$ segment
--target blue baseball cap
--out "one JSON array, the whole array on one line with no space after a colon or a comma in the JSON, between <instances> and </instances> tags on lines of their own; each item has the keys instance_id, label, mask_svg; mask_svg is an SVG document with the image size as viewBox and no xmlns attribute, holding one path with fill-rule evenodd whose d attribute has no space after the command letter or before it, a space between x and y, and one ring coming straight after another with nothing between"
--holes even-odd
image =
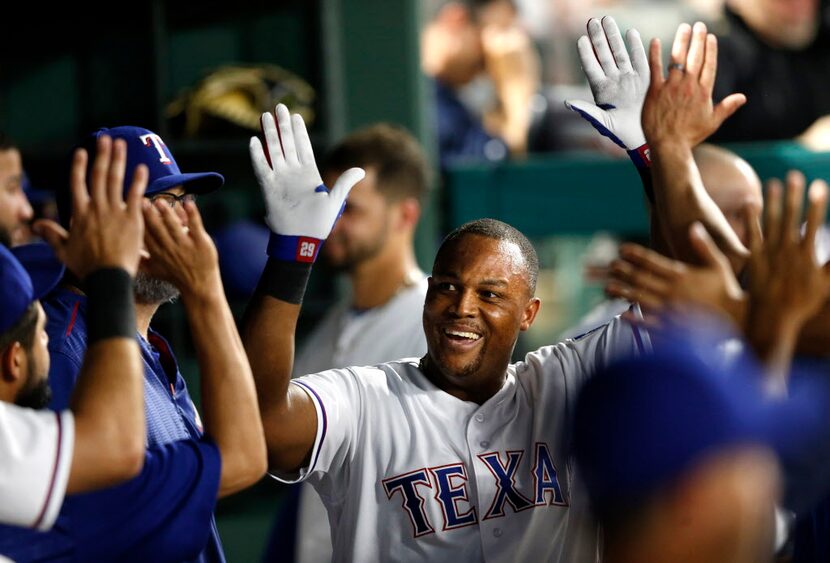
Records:
<instances>
[{"instance_id":1,"label":"blue baseball cap","mask_svg":"<svg viewBox=\"0 0 830 563\"><path fill-rule=\"evenodd\" d=\"M0 333L4 333L18 322L32 303L48 294L58 283L64 274L64 266L57 259L49 246L43 243L36 243L17 247L11 250L0 244Z\"/></svg>"},{"instance_id":2,"label":"blue baseball cap","mask_svg":"<svg viewBox=\"0 0 830 563\"><path fill-rule=\"evenodd\" d=\"M213 172L182 173L169 148L159 135L147 129L133 126L120 126L112 128L101 128L86 138L83 145L89 153L89 168L93 164L97 139L103 135L107 135L114 139L124 139L127 145L127 160L124 179L124 196L130 187L135 169L139 164L145 164L149 170L148 184L144 194L148 195L168 190L176 186L182 185L188 193L203 194L215 191L223 185L224 177L220 174ZM65 226L69 224L71 213L71 194L68 188L60 191L57 200L61 221Z\"/></svg>"},{"instance_id":3,"label":"blue baseball cap","mask_svg":"<svg viewBox=\"0 0 830 563\"><path fill-rule=\"evenodd\" d=\"M125 192L129 188L135 168L140 164L145 164L149 171L148 185L145 193L150 194L167 190L179 185L185 185L188 193L202 194L214 191L223 185L224 177L218 173L212 172L182 173L168 147L158 134L146 129L132 126L121 126L112 128L102 128L93 133L90 139L90 166L93 160L95 143L101 135L107 135L114 139L124 139L127 144L127 161L125 173Z\"/></svg>"},{"instance_id":4,"label":"blue baseball cap","mask_svg":"<svg viewBox=\"0 0 830 563\"><path fill-rule=\"evenodd\" d=\"M794 464L808 467L827 457L830 422L830 388L824 378L805 379L806 384L791 389L787 399L773 400L765 396L761 387L763 373L754 364L743 362L728 370L692 351L679 347L640 357L623 360L598 373L586 383L580 394L575 411L572 450L595 511L601 515L646 500L650 494L669 484L708 455L738 445L762 445L772 449L784 467Z\"/></svg>"}]
</instances>

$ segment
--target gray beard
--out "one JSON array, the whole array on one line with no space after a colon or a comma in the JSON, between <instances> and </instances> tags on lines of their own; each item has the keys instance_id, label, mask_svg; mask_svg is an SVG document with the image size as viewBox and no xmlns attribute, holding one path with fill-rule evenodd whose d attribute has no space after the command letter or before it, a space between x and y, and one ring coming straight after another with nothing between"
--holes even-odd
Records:
<instances>
[{"instance_id":1,"label":"gray beard","mask_svg":"<svg viewBox=\"0 0 830 563\"><path fill-rule=\"evenodd\" d=\"M174 301L180 294L179 290L169 282L152 277L143 272L139 271L136 275L134 289L135 298L137 303L147 305L156 305Z\"/></svg>"}]
</instances>

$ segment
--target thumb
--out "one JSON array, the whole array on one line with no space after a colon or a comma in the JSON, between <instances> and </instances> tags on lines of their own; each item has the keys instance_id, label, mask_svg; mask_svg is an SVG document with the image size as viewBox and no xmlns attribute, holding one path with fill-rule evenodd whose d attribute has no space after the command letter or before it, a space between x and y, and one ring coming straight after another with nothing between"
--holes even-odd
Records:
<instances>
[{"instance_id":1,"label":"thumb","mask_svg":"<svg viewBox=\"0 0 830 563\"><path fill-rule=\"evenodd\" d=\"M344 202L353 186L365 177L365 171L361 168L351 168L342 174L337 180L331 190L330 195L339 202Z\"/></svg>"},{"instance_id":2,"label":"thumb","mask_svg":"<svg viewBox=\"0 0 830 563\"><path fill-rule=\"evenodd\" d=\"M579 100L566 100L565 104L567 108L575 112L588 121L592 123L595 127L599 124L602 126L607 128L607 122L608 120L606 111L590 102Z\"/></svg>"},{"instance_id":3,"label":"thumb","mask_svg":"<svg viewBox=\"0 0 830 563\"><path fill-rule=\"evenodd\" d=\"M747 102L745 94L731 94L722 100L713 110L716 121L719 126L736 111Z\"/></svg>"},{"instance_id":4,"label":"thumb","mask_svg":"<svg viewBox=\"0 0 830 563\"><path fill-rule=\"evenodd\" d=\"M719 266L728 265L728 261L726 257L717 246L707 231L701 223L696 221L690 226L689 235L691 244L696 254L702 261L704 265L713 266Z\"/></svg>"},{"instance_id":5,"label":"thumb","mask_svg":"<svg viewBox=\"0 0 830 563\"><path fill-rule=\"evenodd\" d=\"M35 232L43 238L52 248L58 258L62 261L64 260L64 249L68 240L69 236L68 232L60 225L54 221L46 219L42 219L35 222L33 226Z\"/></svg>"}]
</instances>

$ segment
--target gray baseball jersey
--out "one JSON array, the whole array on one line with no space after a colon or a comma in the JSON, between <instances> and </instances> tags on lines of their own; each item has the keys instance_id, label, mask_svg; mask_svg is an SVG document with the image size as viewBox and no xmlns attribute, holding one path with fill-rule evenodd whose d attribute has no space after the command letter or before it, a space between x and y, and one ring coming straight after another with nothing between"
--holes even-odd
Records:
<instances>
[{"instance_id":1,"label":"gray baseball jersey","mask_svg":"<svg viewBox=\"0 0 830 563\"><path fill-rule=\"evenodd\" d=\"M296 476L275 476L286 483L306 479L317 489L330 514L335 561L453 561L580 561L596 552L596 539L570 508L584 499L567 455L567 421L580 386L589 375L612 359L639 352L648 345L646 337L618 318L589 334L532 352L521 362L508 366L503 388L482 405L461 400L437 388L423 375L415 358L366 367L331 370L293 380L311 396L317 410L318 430L309 465Z\"/></svg>"}]
</instances>

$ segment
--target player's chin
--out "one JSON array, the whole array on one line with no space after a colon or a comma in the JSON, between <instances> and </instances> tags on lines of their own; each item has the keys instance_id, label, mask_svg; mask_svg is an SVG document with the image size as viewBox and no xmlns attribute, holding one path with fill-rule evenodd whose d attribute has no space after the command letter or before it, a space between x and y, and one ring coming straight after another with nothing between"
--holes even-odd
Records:
<instances>
[{"instance_id":1,"label":"player's chin","mask_svg":"<svg viewBox=\"0 0 830 563\"><path fill-rule=\"evenodd\" d=\"M476 372L482 362L483 354L483 348L469 349L462 349L441 347L434 356L437 359L445 373L455 378L465 378Z\"/></svg>"}]
</instances>

